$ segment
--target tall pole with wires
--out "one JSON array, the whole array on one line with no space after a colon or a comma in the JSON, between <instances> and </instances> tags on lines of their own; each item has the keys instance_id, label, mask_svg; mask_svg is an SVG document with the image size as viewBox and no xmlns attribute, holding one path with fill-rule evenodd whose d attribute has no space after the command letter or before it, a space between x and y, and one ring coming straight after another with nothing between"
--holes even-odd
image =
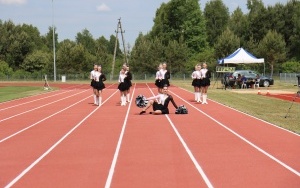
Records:
<instances>
[{"instance_id":1,"label":"tall pole with wires","mask_svg":"<svg viewBox=\"0 0 300 188\"><path fill-rule=\"evenodd\" d=\"M53 39L53 58L54 74L54 82L56 82L56 55L55 50L56 52L55 45L55 35L54 20L54 11L53 0L52 1L52 23Z\"/></svg>"},{"instance_id":2,"label":"tall pole with wires","mask_svg":"<svg viewBox=\"0 0 300 188\"><path fill-rule=\"evenodd\" d=\"M111 79L113 79L114 75L114 71L115 63L116 55L118 44L118 35L119 31L121 33L123 46L124 52L124 59L126 64L128 64L127 55L126 51L124 38L123 33L124 33L126 32L122 30L121 22L121 18L118 19L117 30L115 31L116 33L116 38L114 52L113 60L112 65Z\"/></svg>"}]
</instances>

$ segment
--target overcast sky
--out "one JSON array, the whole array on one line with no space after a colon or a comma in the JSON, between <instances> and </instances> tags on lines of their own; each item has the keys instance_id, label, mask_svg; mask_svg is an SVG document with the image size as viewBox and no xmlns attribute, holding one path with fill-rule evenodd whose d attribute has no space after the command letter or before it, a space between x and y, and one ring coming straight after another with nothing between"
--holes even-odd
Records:
<instances>
[{"instance_id":1,"label":"overcast sky","mask_svg":"<svg viewBox=\"0 0 300 188\"><path fill-rule=\"evenodd\" d=\"M118 19L120 18L124 32L125 44L129 43L133 45L139 33L141 32L145 34L150 31L153 25L153 20L156 11L163 2L168 2L168 0L52 0L0 0L0 19L3 21L12 20L15 24L19 24L23 23L30 24L38 28L42 35L47 34L49 26L52 26L52 16L54 19L54 24L57 29L59 40L60 41L67 39L75 40L76 34L84 29L88 29L95 39L103 36L108 39L111 34L115 35L115 31L117 28ZM242 7L243 12L247 12L246 4L247 0L223 0L224 4L228 7L231 13L238 6ZM277 1L285 4L288 0L263 0L265 5L274 5ZM200 0L201 7L202 11L208 0ZM52 4L53 6L54 14L52 14ZM121 35L119 35L119 39L121 39Z\"/></svg>"}]
</instances>

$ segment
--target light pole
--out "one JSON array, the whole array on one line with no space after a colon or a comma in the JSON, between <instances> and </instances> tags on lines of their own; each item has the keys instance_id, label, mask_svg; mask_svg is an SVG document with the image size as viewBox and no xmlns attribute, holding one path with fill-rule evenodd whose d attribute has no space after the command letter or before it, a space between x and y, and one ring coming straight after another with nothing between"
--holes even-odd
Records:
<instances>
[{"instance_id":1,"label":"light pole","mask_svg":"<svg viewBox=\"0 0 300 188\"><path fill-rule=\"evenodd\" d=\"M56 82L56 62L55 47L55 36L54 21L54 11L53 0L52 1L52 21L53 37L53 56L54 72L54 82Z\"/></svg>"}]
</instances>

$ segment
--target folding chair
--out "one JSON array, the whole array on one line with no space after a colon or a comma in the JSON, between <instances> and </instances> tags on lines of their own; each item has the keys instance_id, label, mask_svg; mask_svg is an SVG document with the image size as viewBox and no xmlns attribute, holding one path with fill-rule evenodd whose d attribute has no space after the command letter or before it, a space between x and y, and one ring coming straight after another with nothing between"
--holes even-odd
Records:
<instances>
[{"instance_id":1,"label":"folding chair","mask_svg":"<svg viewBox=\"0 0 300 188\"><path fill-rule=\"evenodd\" d=\"M260 80L261 79L257 79L254 84L254 90L256 87L259 88Z\"/></svg>"}]
</instances>

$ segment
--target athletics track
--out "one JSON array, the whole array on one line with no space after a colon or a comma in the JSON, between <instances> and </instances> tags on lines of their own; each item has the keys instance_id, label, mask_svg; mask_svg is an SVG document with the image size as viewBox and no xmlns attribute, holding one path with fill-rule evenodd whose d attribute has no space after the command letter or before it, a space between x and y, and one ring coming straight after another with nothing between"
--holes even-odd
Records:
<instances>
[{"instance_id":1,"label":"athletics track","mask_svg":"<svg viewBox=\"0 0 300 188\"><path fill-rule=\"evenodd\" d=\"M120 96L116 85L107 85L103 93L103 105L99 107L93 105L91 91L88 85L65 85L60 90L6 102L0 104L0 187L111 187L142 188L162 187L166 188L183 187L220 187L224 188L241 187L300 187L300 137L296 134L232 109L210 100L208 105L203 105L192 102L193 94L183 89L171 86L169 90L178 105L184 104L190 112L186 115L174 115L175 109L170 105L170 114L154 116L149 114L138 115L141 109L130 103L125 107L119 106ZM139 94L151 97L156 91L153 84L140 84L132 86L133 99Z\"/></svg>"}]
</instances>

